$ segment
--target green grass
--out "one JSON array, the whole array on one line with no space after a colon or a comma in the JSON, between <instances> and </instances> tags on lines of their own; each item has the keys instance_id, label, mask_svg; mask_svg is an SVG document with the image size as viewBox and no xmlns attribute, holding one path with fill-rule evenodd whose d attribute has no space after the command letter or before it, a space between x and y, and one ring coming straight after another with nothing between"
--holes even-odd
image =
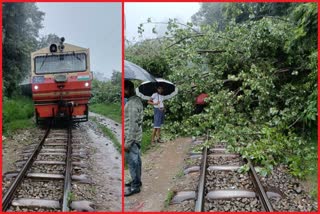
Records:
<instances>
[{"instance_id":1,"label":"green grass","mask_svg":"<svg viewBox=\"0 0 320 214\"><path fill-rule=\"evenodd\" d=\"M97 113L109 118L119 123L121 123L122 114L121 113L121 103L111 103L107 104L103 103L99 103L97 104L92 104L89 106L89 110L95 113Z\"/></svg>"},{"instance_id":2,"label":"green grass","mask_svg":"<svg viewBox=\"0 0 320 214\"><path fill-rule=\"evenodd\" d=\"M194 164L198 161L196 159L192 159L190 158L186 160L185 163L189 166L195 165Z\"/></svg>"},{"instance_id":3,"label":"green grass","mask_svg":"<svg viewBox=\"0 0 320 214\"><path fill-rule=\"evenodd\" d=\"M154 129L149 127L143 126L142 140L141 143L141 152L144 153L150 149L160 147L158 146L161 144L157 143L153 145L151 143L151 137L153 130ZM165 142L170 140L170 138L162 131L161 133L161 137Z\"/></svg>"},{"instance_id":4,"label":"green grass","mask_svg":"<svg viewBox=\"0 0 320 214\"><path fill-rule=\"evenodd\" d=\"M143 128L143 131L141 145L141 152L144 153L152 147L151 143L151 139L152 129L148 128Z\"/></svg>"},{"instance_id":5,"label":"green grass","mask_svg":"<svg viewBox=\"0 0 320 214\"><path fill-rule=\"evenodd\" d=\"M72 192L68 192L68 198L67 196L68 200L68 203L70 203L75 200L75 194Z\"/></svg>"},{"instance_id":6,"label":"green grass","mask_svg":"<svg viewBox=\"0 0 320 214\"><path fill-rule=\"evenodd\" d=\"M6 136L13 134L16 131L20 129L30 128L35 127L35 123L32 119L32 118L34 114L34 108L32 100L30 98L22 97L18 97L10 99L6 98L3 98L3 134Z\"/></svg>"},{"instance_id":7,"label":"green grass","mask_svg":"<svg viewBox=\"0 0 320 214\"><path fill-rule=\"evenodd\" d=\"M105 136L109 138L112 142L119 153L123 152L122 151L122 148L120 143L114 133L109 129L103 125L102 125L98 122L96 118L92 117L89 118L94 122L95 122L99 129L101 129L101 130Z\"/></svg>"},{"instance_id":8,"label":"green grass","mask_svg":"<svg viewBox=\"0 0 320 214\"><path fill-rule=\"evenodd\" d=\"M318 196L318 180L317 173L315 173L315 174L307 176L307 179L306 177L307 182L309 182L311 186L311 189L309 193L311 197L315 200L317 200Z\"/></svg>"},{"instance_id":9,"label":"green grass","mask_svg":"<svg viewBox=\"0 0 320 214\"><path fill-rule=\"evenodd\" d=\"M312 152L313 152L313 158L307 161L306 165L311 166L313 166L309 173L306 177L306 182L310 184L311 189L309 193L311 197L315 200L318 198L318 157L317 153L318 149L318 142L317 129L314 129L312 132L310 140L310 146L313 146L314 148Z\"/></svg>"},{"instance_id":10,"label":"green grass","mask_svg":"<svg viewBox=\"0 0 320 214\"><path fill-rule=\"evenodd\" d=\"M182 169L180 169L174 178L177 179L178 179L182 178L185 174L184 175L184 170Z\"/></svg>"},{"instance_id":11,"label":"green grass","mask_svg":"<svg viewBox=\"0 0 320 214\"><path fill-rule=\"evenodd\" d=\"M169 190L166 197L164 204L164 207L167 208L168 208L169 204L170 206L171 201L174 196L174 192L175 191Z\"/></svg>"}]
</instances>

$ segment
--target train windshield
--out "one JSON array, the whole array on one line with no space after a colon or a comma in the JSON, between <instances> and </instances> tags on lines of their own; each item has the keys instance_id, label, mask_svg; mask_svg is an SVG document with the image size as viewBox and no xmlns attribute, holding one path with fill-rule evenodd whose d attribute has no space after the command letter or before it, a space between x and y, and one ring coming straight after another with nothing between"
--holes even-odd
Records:
<instances>
[{"instance_id":1,"label":"train windshield","mask_svg":"<svg viewBox=\"0 0 320 214\"><path fill-rule=\"evenodd\" d=\"M74 72L85 71L86 69L86 54L84 53L70 53L72 54L57 55L53 55L37 56L35 59L35 73L39 74L54 73Z\"/></svg>"}]
</instances>

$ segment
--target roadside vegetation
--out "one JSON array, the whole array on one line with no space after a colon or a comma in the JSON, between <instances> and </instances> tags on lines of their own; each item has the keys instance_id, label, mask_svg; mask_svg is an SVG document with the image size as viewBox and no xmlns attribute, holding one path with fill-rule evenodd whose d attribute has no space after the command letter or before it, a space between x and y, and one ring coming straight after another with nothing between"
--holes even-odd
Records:
<instances>
[{"instance_id":1,"label":"roadside vegetation","mask_svg":"<svg viewBox=\"0 0 320 214\"><path fill-rule=\"evenodd\" d=\"M31 128L35 127L35 121L32 119L34 114L33 103L30 97L23 97L19 84L29 76L30 68L30 53L38 49L48 46L53 42L59 41L59 37L55 34L51 34L40 36L38 31L43 27L42 22L46 14L40 11L35 3L3 3L2 5L4 13L2 18L3 22L2 35L3 39L2 42L3 50L2 76L3 108L3 119L2 121L3 135L8 136L13 135L17 130Z\"/></svg>"},{"instance_id":2,"label":"roadside vegetation","mask_svg":"<svg viewBox=\"0 0 320 214\"><path fill-rule=\"evenodd\" d=\"M122 152L122 148L121 144L118 140L114 133L109 129L105 126L99 123L95 117L90 117L90 118L98 127L103 133L104 135L110 139L115 147L120 154Z\"/></svg>"},{"instance_id":3,"label":"roadside vegetation","mask_svg":"<svg viewBox=\"0 0 320 214\"><path fill-rule=\"evenodd\" d=\"M119 123L121 123L121 104L119 103L95 103L97 104L92 104L89 106L90 110L91 111L102 115L115 121Z\"/></svg>"},{"instance_id":4,"label":"roadside vegetation","mask_svg":"<svg viewBox=\"0 0 320 214\"><path fill-rule=\"evenodd\" d=\"M117 71L114 71L111 77L112 78L108 80L104 80L94 79L92 82L92 91L93 97L90 102L89 110L96 113L100 114L113 120L121 124L122 113L121 109L121 73Z\"/></svg>"},{"instance_id":5,"label":"roadside vegetation","mask_svg":"<svg viewBox=\"0 0 320 214\"><path fill-rule=\"evenodd\" d=\"M101 80L94 78L92 82L92 92L93 96L91 100L90 99L89 111L102 115L115 121L121 124L122 123L121 98L121 73L117 71L114 71L111 77L111 79L107 80ZM111 140L117 150L121 153L122 151L121 142L119 142L117 138L113 132L105 126L99 123L95 117L90 117L90 120L92 120L104 134L107 137Z\"/></svg>"},{"instance_id":6,"label":"roadside vegetation","mask_svg":"<svg viewBox=\"0 0 320 214\"><path fill-rule=\"evenodd\" d=\"M200 136L209 132L212 139L205 144L209 146L222 141L227 142L230 150L239 153L244 157L251 159L254 164L258 166L260 175L267 175L276 165L286 164L291 174L302 179L317 174L317 86L318 53L317 44L318 7L316 3L202 3L199 12L194 15L190 23L182 24L176 19L168 19L166 32L162 32L163 25L159 26L150 19L137 28L143 39L146 25L154 26L152 30L156 39L141 40L137 42L127 41L126 59L138 64L157 77L162 77L175 83L179 89L178 95L166 102L166 117L164 131L173 137L180 136ZM201 93L208 93L207 105L201 114L195 114L195 98ZM145 112L145 126L149 127L153 113L148 107Z\"/></svg>"},{"instance_id":7,"label":"roadside vegetation","mask_svg":"<svg viewBox=\"0 0 320 214\"><path fill-rule=\"evenodd\" d=\"M3 126L3 135L8 136L12 135L16 130L22 129L31 128L35 126L35 121L32 119L34 114L33 103L31 99L27 97L20 96L18 97L12 98L10 99L6 97L3 98L3 118L2 122Z\"/></svg>"},{"instance_id":8,"label":"roadside vegetation","mask_svg":"<svg viewBox=\"0 0 320 214\"><path fill-rule=\"evenodd\" d=\"M152 129L149 127L143 127L143 131L141 145L141 152L144 153L152 147L151 143L151 139Z\"/></svg>"}]
</instances>

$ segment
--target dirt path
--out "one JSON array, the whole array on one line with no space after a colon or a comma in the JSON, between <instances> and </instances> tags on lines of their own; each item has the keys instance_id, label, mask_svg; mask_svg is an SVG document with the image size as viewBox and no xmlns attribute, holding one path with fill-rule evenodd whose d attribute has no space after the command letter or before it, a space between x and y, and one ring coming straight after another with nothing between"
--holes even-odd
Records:
<instances>
[{"instance_id":1,"label":"dirt path","mask_svg":"<svg viewBox=\"0 0 320 214\"><path fill-rule=\"evenodd\" d=\"M97 211L121 211L122 186L121 173L121 155L115 148L112 143L109 139L104 137L98 130L92 122L89 122L85 124L84 123L82 128L86 132L90 142L91 140L90 146L93 152L90 158L90 168L91 174L90 176L94 182L96 195L94 200L96 205Z\"/></svg>"},{"instance_id":2,"label":"dirt path","mask_svg":"<svg viewBox=\"0 0 320 214\"><path fill-rule=\"evenodd\" d=\"M143 155L142 160L142 180L143 186L140 193L129 197L125 197L125 211L161 211L164 207L164 203L167 197L168 191L173 185L173 181L174 177L181 173L182 168L184 159L191 144L191 138L178 138L178 139L158 145L158 146L151 149L147 154ZM129 178L129 173L126 169L125 175Z\"/></svg>"},{"instance_id":3,"label":"dirt path","mask_svg":"<svg viewBox=\"0 0 320 214\"><path fill-rule=\"evenodd\" d=\"M121 155L116 149L110 139L106 138L96 125L95 123L89 120L88 122L82 124L82 128L87 134L87 136L91 142L90 146L93 151L90 158L92 175L95 185L95 189L96 195L95 200L97 211L121 211L122 195L122 175L121 177L122 170ZM97 122L113 131L118 139L122 138L121 137L121 125L106 117L90 112L90 116L97 118Z\"/></svg>"}]
</instances>

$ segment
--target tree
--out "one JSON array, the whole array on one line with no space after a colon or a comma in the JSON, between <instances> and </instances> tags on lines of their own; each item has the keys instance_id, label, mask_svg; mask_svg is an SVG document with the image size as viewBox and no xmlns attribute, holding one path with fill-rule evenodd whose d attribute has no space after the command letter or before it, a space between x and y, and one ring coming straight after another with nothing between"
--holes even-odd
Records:
<instances>
[{"instance_id":1,"label":"tree","mask_svg":"<svg viewBox=\"0 0 320 214\"><path fill-rule=\"evenodd\" d=\"M292 11L290 10L299 4L289 3L201 3L200 10L192 16L192 20L194 24L201 25L205 24L210 25L216 23L218 26L217 30L223 30L228 22L233 19L238 23L243 22L249 20L256 20L261 19L264 17L279 17L287 15Z\"/></svg>"},{"instance_id":2,"label":"tree","mask_svg":"<svg viewBox=\"0 0 320 214\"><path fill-rule=\"evenodd\" d=\"M95 78L92 82L92 92L94 96L91 100L91 103L117 103L121 102L121 84L122 86L121 77L121 73L117 71L114 70L112 74L112 75L111 79L104 81L96 79Z\"/></svg>"},{"instance_id":3,"label":"tree","mask_svg":"<svg viewBox=\"0 0 320 214\"><path fill-rule=\"evenodd\" d=\"M163 49L163 47L158 39L153 39L155 40L147 40L131 45L130 44L126 50L126 59L135 63L149 72L156 77L162 77L168 75L169 69L167 62L163 55L161 53L161 49Z\"/></svg>"},{"instance_id":4,"label":"tree","mask_svg":"<svg viewBox=\"0 0 320 214\"><path fill-rule=\"evenodd\" d=\"M223 31L218 31L216 25L201 25L201 33L195 33L191 28L181 28L173 22L168 24L168 38L163 38L155 50L152 45L137 50L135 46L129 46L126 50L126 57L138 61L141 65L154 63L154 68L161 67L163 62L168 66L163 77L177 84L179 91L178 95L166 102L166 107L167 112L165 130L174 135L200 135L209 131L215 140L207 144L225 141L230 149L252 159L254 163L263 166L263 175L275 165L282 163L288 165L292 173L296 176L301 177L312 170L313 166L307 165L308 161L317 158L316 146L310 145L312 141L312 135L317 129L317 5L313 3L298 4L293 6L269 5L251 3L249 4L233 4L234 14ZM209 93L208 104L202 114L193 114L195 97L203 92ZM270 7L285 7L285 11L271 11ZM159 62L154 60L154 56L161 56L163 60ZM152 109L147 109L146 118L152 114Z\"/></svg>"},{"instance_id":5,"label":"tree","mask_svg":"<svg viewBox=\"0 0 320 214\"><path fill-rule=\"evenodd\" d=\"M36 49L38 44L37 40L39 36L39 31L42 27L41 23L43 19L44 13L38 10L38 8L35 3L3 3L3 43L3 91L5 96L12 96L16 89L19 82L24 79L26 75L30 70L30 53Z\"/></svg>"},{"instance_id":6,"label":"tree","mask_svg":"<svg viewBox=\"0 0 320 214\"><path fill-rule=\"evenodd\" d=\"M122 77L120 72L115 70L114 69L111 77L111 82L116 85L117 85L117 84L121 86L122 82Z\"/></svg>"},{"instance_id":7,"label":"tree","mask_svg":"<svg viewBox=\"0 0 320 214\"><path fill-rule=\"evenodd\" d=\"M223 30L226 24L226 20L223 14L223 9L225 5L224 3L201 3L201 5L200 10L191 17L192 18L192 22L197 25L211 25L216 23L218 26L218 30Z\"/></svg>"},{"instance_id":8,"label":"tree","mask_svg":"<svg viewBox=\"0 0 320 214\"><path fill-rule=\"evenodd\" d=\"M38 49L44 48L49 46L54 43L59 43L60 41L60 37L55 34L49 34L41 37L39 42L38 43Z\"/></svg>"},{"instance_id":9,"label":"tree","mask_svg":"<svg viewBox=\"0 0 320 214\"><path fill-rule=\"evenodd\" d=\"M252 20L258 20L263 18L264 17L279 17L284 16L290 14L291 10L291 8L296 6L299 4L295 3L229 3L225 5L223 9L225 12L226 19L229 20L234 19L236 23L240 23L251 19Z\"/></svg>"}]
</instances>

